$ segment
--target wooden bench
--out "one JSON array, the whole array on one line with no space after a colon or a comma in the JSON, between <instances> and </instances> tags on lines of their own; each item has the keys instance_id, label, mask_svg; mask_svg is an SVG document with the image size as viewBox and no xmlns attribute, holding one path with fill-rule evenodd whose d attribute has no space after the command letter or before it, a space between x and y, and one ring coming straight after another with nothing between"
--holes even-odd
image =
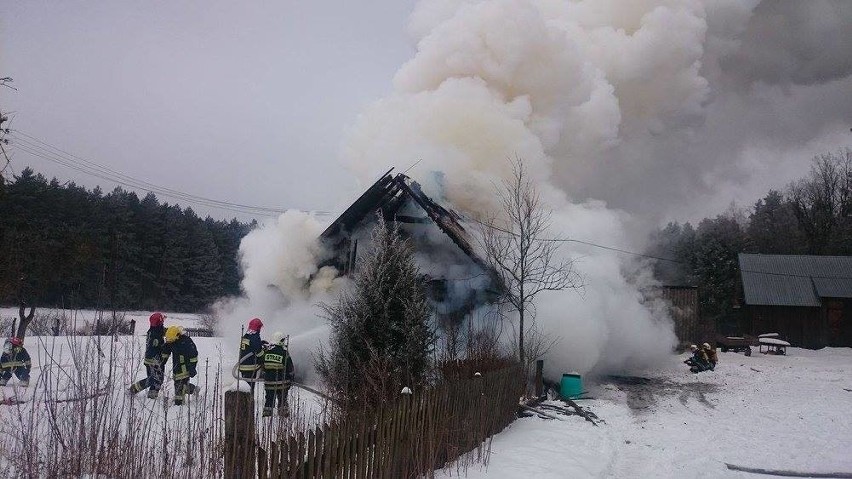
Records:
<instances>
[{"instance_id":1,"label":"wooden bench","mask_svg":"<svg viewBox=\"0 0 852 479\"><path fill-rule=\"evenodd\" d=\"M747 336L718 336L716 339L716 343L723 353L729 351L738 352L742 352L747 356L751 356L751 346L757 344L754 337Z\"/></svg>"},{"instance_id":2,"label":"wooden bench","mask_svg":"<svg viewBox=\"0 0 852 479\"><path fill-rule=\"evenodd\" d=\"M759 345L759 351L764 354L773 353L771 354L786 355L786 348L790 346L789 342L778 339L775 337L758 337Z\"/></svg>"}]
</instances>

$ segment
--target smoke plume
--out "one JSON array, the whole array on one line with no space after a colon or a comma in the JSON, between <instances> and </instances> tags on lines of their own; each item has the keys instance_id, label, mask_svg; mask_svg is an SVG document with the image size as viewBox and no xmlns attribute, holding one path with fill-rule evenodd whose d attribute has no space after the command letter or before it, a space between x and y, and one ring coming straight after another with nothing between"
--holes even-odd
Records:
<instances>
[{"instance_id":1,"label":"smoke plume","mask_svg":"<svg viewBox=\"0 0 852 479\"><path fill-rule=\"evenodd\" d=\"M446 201L462 213L473 216L498 211L493 187L510 174L510 158L522 158L553 215L553 234L635 251L640 250L648 227L665 218L693 218L725 208L732 200L751 201L770 186L780 187L800 171L812 152L837 139L852 109L849 46L850 5L840 2L759 2L679 0L614 1L500 0L489 1L439 0L417 4L408 27L418 51L395 75L393 92L367 109L348 132L341 159L366 186L390 166L403 166L422 160L409 174L422 183L426 193ZM537 304L538 326L560 340L547 356L551 371L618 371L651 366L671 350L674 340L669 319L660 309L644 302L639 290L652 283L633 260L606 250L566 242L562 253L574 260L587 285L581 290L547 294ZM246 238L242 246L247 297L272 300L268 314L315 339L320 320L299 308L335 291L329 279L306 295L300 285L315 272L316 245L310 241L321 229L312 219L288 214Z\"/></svg>"}]
</instances>

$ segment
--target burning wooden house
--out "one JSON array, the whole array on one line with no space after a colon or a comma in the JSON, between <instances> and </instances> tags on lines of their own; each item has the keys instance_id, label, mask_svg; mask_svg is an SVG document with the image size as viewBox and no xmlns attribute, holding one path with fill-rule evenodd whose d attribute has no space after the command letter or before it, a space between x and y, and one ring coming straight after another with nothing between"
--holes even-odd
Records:
<instances>
[{"instance_id":1,"label":"burning wooden house","mask_svg":"<svg viewBox=\"0 0 852 479\"><path fill-rule=\"evenodd\" d=\"M356 266L359 253L369 246L370 232L379 215L387 222L397 224L401 234L413 244L418 265L429 286L428 296L432 302L439 320L464 318L477 308L494 302L500 292L495 276L484 260L477 254L474 241L463 225L464 219L452 209L443 206L425 194L419 184L403 174L393 174L391 169L372 185L321 234L321 241L331 255L321 266L334 266L341 274L350 275Z\"/></svg>"}]
</instances>

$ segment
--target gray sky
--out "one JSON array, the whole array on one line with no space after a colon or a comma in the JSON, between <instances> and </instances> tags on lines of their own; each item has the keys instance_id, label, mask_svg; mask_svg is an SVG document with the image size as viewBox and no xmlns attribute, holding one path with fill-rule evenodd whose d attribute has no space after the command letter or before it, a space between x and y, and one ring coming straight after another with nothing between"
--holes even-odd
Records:
<instances>
[{"instance_id":1,"label":"gray sky","mask_svg":"<svg viewBox=\"0 0 852 479\"><path fill-rule=\"evenodd\" d=\"M354 179L338 166L338 151L343 132L365 106L389 92L394 71L415 52L404 28L414 2L397 0L380 2L71 2L2 2L0 13L0 76L12 76L18 91L0 88L0 109L14 112L12 126L72 153L152 183L203 196L247 204L316 209L332 208L340 201L341 189L354 189ZM18 151L12 161L16 172L29 165L44 174L110 190L113 185ZM232 213L195 207L198 211L226 217Z\"/></svg>"},{"instance_id":2,"label":"gray sky","mask_svg":"<svg viewBox=\"0 0 852 479\"><path fill-rule=\"evenodd\" d=\"M339 150L347 128L366 107L391 92L394 73L416 53L405 27L415 1L333 2L17 2L0 0L0 76L12 76L18 91L0 88L0 109L13 112L12 127L76 154L151 183L203 196L245 204L323 210L336 208L359 193L355 177L339 163ZM783 188L789 181L806 173L812 155L852 144L852 2L818 0L763 2L704 2L707 36L702 40L700 70L709 90L696 115L667 119L687 125L637 132L626 119L617 146L587 167L567 161L556 173L568 193L576 199L595 198L652 220L695 219L721 212L733 201L748 207L771 188ZM45 174L108 190L115 186L18 151L12 161L16 172L28 165ZM442 0L421 9L421 18L439 17L455 2ZM234 214L193 206L199 212L225 218ZM605 2L585 2L615 18ZM408 157L393 165L372 165L377 175L384 166L407 167Z\"/></svg>"}]
</instances>

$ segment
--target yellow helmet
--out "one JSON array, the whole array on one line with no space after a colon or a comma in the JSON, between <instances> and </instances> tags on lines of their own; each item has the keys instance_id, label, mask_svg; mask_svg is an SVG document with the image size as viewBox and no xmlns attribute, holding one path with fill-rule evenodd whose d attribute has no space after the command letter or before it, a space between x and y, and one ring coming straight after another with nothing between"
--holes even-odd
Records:
<instances>
[{"instance_id":1,"label":"yellow helmet","mask_svg":"<svg viewBox=\"0 0 852 479\"><path fill-rule=\"evenodd\" d=\"M183 328L179 326L169 326L165 332L164 339L166 343L170 343L175 341L179 336L183 334Z\"/></svg>"}]
</instances>

